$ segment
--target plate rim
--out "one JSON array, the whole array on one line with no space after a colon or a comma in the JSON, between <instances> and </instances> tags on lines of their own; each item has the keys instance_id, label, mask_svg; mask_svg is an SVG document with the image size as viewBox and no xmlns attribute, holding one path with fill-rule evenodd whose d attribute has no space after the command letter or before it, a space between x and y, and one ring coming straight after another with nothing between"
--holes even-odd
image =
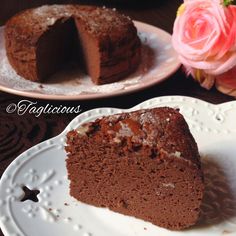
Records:
<instances>
[{"instance_id":1,"label":"plate rim","mask_svg":"<svg viewBox=\"0 0 236 236\"><path fill-rule=\"evenodd\" d=\"M174 74L176 73L181 66L181 62L179 60L175 67L164 76L157 81L155 79L144 85L132 87L127 89L128 90L121 89L114 91L110 93L100 93L94 94L96 93L86 94L72 95L46 94L29 91L23 91L14 89L0 84L0 91L1 91L12 94L30 98L46 100L65 101L82 101L100 99L121 96L141 91L151 87L164 81L168 79ZM157 30L164 34L169 35L167 36L172 37L170 33L154 25L139 21L133 21L138 30L138 26L152 28L153 30ZM4 28L6 26L1 26L0 28Z\"/></svg>"}]
</instances>

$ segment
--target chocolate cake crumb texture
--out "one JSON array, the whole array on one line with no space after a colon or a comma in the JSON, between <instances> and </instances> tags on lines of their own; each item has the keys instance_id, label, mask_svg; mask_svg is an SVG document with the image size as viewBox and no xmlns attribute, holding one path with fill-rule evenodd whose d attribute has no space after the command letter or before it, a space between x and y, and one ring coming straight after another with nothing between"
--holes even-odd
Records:
<instances>
[{"instance_id":1,"label":"chocolate cake crumb texture","mask_svg":"<svg viewBox=\"0 0 236 236\"><path fill-rule=\"evenodd\" d=\"M83 125L79 129L70 131L67 135L67 144L65 148L68 156L66 161L70 186L70 194L79 201L99 207L106 207L116 212L139 218L165 228L176 230L183 229L195 224L199 217L204 188L203 177L197 145L182 115L177 111L171 108L164 107L119 114L104 117Z\"/></svg>"}]
</instances>

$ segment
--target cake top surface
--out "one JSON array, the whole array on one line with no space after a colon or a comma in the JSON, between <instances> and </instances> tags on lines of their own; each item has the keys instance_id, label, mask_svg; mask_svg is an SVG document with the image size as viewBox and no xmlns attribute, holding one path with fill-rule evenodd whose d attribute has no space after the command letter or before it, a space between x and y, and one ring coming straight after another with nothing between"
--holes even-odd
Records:
<instances>
[{"instance_id":1,"label":"cake top surface","mask_svg":"<svg viewBox=\"0 0 236 236\"><path fill-rule=\"evenodd\" d=\"M43 31L54 24L58 19L71 17L73 13L73 6L69 5L43 5L43 6L36 8L24 10L25 11L20 12L8 20L10 21L7 22L7 26L15 27L19 28L25 32L25 33L30 32L33 30L37 35L37 31Z\"/></svg>"},{"instance_id":2,"label":"cake top surface","mask_svg":"<svg viewBox=\"0 0 236 236\"><path fill-rule=\"evenodd\" d=\"M126 36L131 35L131 38L135 33L136 35L136 30L130 18L117 12L115 8L111 9L104 7L103 8L87 6L78 6L78 5L74 7L78 10L77 12L79 13L74 15L78 20L82 20L86 26L85 26L91 33L96 35L97 36L105 36L109 35L111 37L117 36L121 35L122 37Z\"/></svg>"},{"instance_id":3,"label":"cake top surface","mask_svg":"<svg viewBox=\"0 0 236 236\"><path fill-rule=\"evenodd\" d=\"M117 37L117 35L121 35L123 38L125 34L131 35L136 34L136 29L133 24L129 17L123 15L119 13L114 9L95 7L96 6L76 5L58 5L44 5L40 7L26 10L19 13L12 17L7 23L7 27L16 29L18 32L18 37L22 36L26 37L33 36L37 38L49 28L53 26L57 21L64 21L69 18L73 17L75 19L81 20L85 25L84 27L92 34L98 37L108 37L112 39Z\"/></svg>"},{"instance_id":4,"label":"cake top surface","mask_svg":"<svg viewBox=\"0 0 236 236\"><path fill-rule=\"evenodd\" d=\"M82 125L77 131L78 135L87 135L95 138L102 133L104 139L117 145L127 145L131 150L135 150L141 146L147 146L152 148L157 152L157 156L162 152L177 158L184 158L193 162L199 165L199 157L197 145L190 132L187 124L182 115L177 110L170 108L164 107L162 108L146 109L128 113L124 113L113 115L99 119L93 122Z\"/></svg>"}]
</instances>

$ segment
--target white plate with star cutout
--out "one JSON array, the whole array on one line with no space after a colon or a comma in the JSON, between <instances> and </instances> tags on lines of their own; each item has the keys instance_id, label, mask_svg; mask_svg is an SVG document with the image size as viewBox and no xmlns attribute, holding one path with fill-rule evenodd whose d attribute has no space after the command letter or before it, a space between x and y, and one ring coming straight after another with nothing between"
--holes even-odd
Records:
<instances>
[{"instance_id":1,"label":"white plate with star cutout","mask_svg":"<svg viewBox=\"0 0 236 236\"><path fill-rule=\"evenodd\" d=\"M11 93L23 96L43 99L66 100L78 100L102 98L125 94L143 89L159 83L167 79L180 68L180 62L176 53L172 47L171 42L171 35L164 31L156 27L140 22L134 22L138 30L138 34L142 42L142 56L140 65L134 73L118 82L99 86L92 83L90 78L77 68L69 67L60 71L43 83L39 83L26 80L18 75L16 73L9 63L6 54L4 40L4 27L0 27L0 90Z\"/></svg>"},{"instance_id":2,"label":"white plate with star cutout","mask_svg":"<svg viewBox=\"0 0 236 236\"><path fill-rule=\"evenodd\" d=\"M53 235L62 236L156 236L183 236L187 235L194 236L231 236L236 235L236 154L236 101L218 105L213 105L203 101L188 97L174 96L168 96L151 99L128 110L124 110L112 108L102 108L91 110L81 114L70 123L63 133L58 136L37 145L28 150L15 159L2 176L0 184L0 225L5 236L49 236ZM198 225L183 231L170 231L153 225L144 221L112 212L107 209L90 206L77 201L69 195L69 184L65 164L66 154L64 150L65 136L68 131L76 128L84 122L90 121L102 116L145 108L159 107L162 106L178 107L185 118L198 144L201 155L206 187L205 195L202 207L202 216ZM31 190L36 190L32 193L31 200L25 200L25 186Z\"/></svg>"}]
</instances>

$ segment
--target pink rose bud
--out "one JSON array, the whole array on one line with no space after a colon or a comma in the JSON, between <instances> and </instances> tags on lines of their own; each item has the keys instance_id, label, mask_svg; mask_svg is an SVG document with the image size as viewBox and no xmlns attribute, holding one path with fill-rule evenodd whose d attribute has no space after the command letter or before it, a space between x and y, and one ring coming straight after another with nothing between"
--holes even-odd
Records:
<instances>
[{"instance_id":1,"label":"pink rose bud","mask_svg":"<svg viewBox=\"0 0 236 236\"><path fill-rule=\"evenodd\" d=\"M187 69L188 74L190 74L201 83L201 85L208 89L212 87L215 81L222 87L224 84L224 80L232 88L236 89L236 18L236 6L230 5L228 7L224 6L222 1L218 0L185 0L183 5L179 8L177 17L174 24L172 40L173 46L177 52L182 63ZM234 81L229 83L229 80Z\"/></svg>"}]
</instances>

